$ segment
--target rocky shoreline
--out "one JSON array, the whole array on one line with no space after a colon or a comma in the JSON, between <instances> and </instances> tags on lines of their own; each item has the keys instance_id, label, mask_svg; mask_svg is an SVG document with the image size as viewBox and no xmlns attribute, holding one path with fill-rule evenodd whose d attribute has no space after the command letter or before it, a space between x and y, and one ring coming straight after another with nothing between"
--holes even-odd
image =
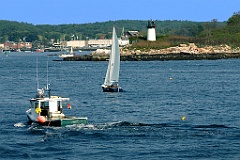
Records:
<instances>
[{"instance_id":1,"label":"rocky shoreline","mask_svg":"<svg viewBox=\"0 0 240 160\"><path fill-rule=\"evenodd\" d=\"M140 50L132 49L134 50L125 49L121 49L121 61L149 61L158 60L162 61L167 60L201 60L205 59L212 60L219 59L236 58L240 58L240 47L233 49L229 46L225 45L217 46L208 46L203 48L197 47L194 43L190 43L188 44L182 44L179 46L156 50L154 49L146 50ZM109 55L110 51L108 50L100 49L102 50L97 50L93 52L89 55L76 56L72 57L68 57L63 59L65 61L106 61L109 57Z\"/></svg>"}]
</instances>

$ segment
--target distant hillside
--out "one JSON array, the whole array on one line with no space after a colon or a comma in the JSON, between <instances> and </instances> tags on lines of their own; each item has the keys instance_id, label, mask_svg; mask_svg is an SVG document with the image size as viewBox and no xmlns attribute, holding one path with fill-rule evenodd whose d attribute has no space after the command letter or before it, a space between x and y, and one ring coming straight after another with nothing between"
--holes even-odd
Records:
<instances>
[{"instance_id":1,"label":"distant hillside","mask_svg":"<svg viewBox=\"0 0 240 160\"><path fill-rule=\"evenodd\" d=\"M82 24L73 24L51 25L34 25L27 23L18 22L12 21L0 20L0 42L3 42L7 40L12 41L18 41L20 40L33 42L34 41L48 41L52 39L56 40L69 40L73 38L78 39L84 39L91 38L89 39L99 38L100 36L104 36L109 39L111 36L112 27L115 26L116 30L119 37L121 33L124 26L125 31L134 30L138 30L142 35L146 35L147 27L146 29L147 21L137 20L125 20L113 21L101 22ZM199 34L203 31L209 26L214 25L214 27L219 28L227 24L224 22L202 22L180 21L155 21L157 27L156 29L157 35L172 35L191 36L195 36Z\"/></svg>"}]
</instances>

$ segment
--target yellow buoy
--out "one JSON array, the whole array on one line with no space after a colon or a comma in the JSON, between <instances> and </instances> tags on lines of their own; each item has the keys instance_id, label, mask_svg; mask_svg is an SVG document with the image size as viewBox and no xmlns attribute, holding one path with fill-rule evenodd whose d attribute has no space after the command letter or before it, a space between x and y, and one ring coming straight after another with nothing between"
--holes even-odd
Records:
<instances>
[{"instance_id":1,"label":"yellow buoy","mask_svg":"<svg viewBox=\"0 0 240 160\"><path fill-rule=\"evenodd\" d=\"M169 79L172 80L172 78Z\"/></svg>"},{"instance_id":2,"label":"yellow buoy","mask_svg":"<svg viewBox=\"0 0 240 160\"><path fill-rule=\"evenodd\" d=\"M35 109L35 111L37 114L41 113L41 107L40 109L39 107Z\"/></svg>"},{"instance_id":3,"label":"yellow buoy","mask_svg":"<svg viewBox=\"0 0 240 160\"><path fill-rule=\"evenodd\" d=\"M183 122L186 118L186 116L184 116L180 119L182 119Z\"/></svg>"}]
</instances>

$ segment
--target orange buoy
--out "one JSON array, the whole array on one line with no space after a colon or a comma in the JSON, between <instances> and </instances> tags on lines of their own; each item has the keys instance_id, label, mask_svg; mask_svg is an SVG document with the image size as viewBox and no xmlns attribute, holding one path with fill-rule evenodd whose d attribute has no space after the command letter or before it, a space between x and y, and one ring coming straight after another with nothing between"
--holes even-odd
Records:
<instances>
[{"instance_id":1,"label":"orange buoy","mask_svg":"<svg viewBox=\"0 0 240 160\"><path fill-rule=\"evenodd\" d=\"M69 103L68 105L68 109L71 109L71 105Z\"/></svg>"},{"instance_id":2,"label":"orange buoy","mask_svg":"<svg viewBox=\"0 0 240 160\"><path fill-rule=\"evenodd\" d=\"M38 121L41 123L45 123L46 122L46 118L43 116L38 116Z\"/></svg>"}]
</instances>

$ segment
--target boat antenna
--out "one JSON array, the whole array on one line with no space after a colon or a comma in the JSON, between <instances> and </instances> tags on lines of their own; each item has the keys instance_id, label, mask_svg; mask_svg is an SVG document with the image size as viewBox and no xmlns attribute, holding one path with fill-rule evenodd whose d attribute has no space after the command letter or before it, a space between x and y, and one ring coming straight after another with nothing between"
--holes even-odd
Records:
<instances>
[{"instance_id":1,"label":"boat antenna","mask_svg":"<svg viewBox=\"0 0 240 160\"><path fill-rule=\"evenodd\" d=\"M48 60L47 63L47 82L46 89L48 93L49 99L51 97L50 92L48 78Z\"/></svg>"},{"instance_id":2,"label":"boat antenna","mask_svg":"<svg viewBox=\"0 0 240 160\"><path fill-rule=\"evenodd\" d=\"M47 82L45 83L47 83L46 87L47 87L46 89L48 90L48 61L47 62L47 68L46 66L47 72L46 70L47 74Z\"/></svg>"},{"instance_id":3,"label":"boat antenna","mask_svg":"<svg viewBox=\"0 0 240 160\"><path fill-rule=\"evenodd\" d=\"M38 71L38 59L37 57L36 64L36 79L37 85L37 89L39 89L39 84Z\"/></svg>"}]
</instances>

